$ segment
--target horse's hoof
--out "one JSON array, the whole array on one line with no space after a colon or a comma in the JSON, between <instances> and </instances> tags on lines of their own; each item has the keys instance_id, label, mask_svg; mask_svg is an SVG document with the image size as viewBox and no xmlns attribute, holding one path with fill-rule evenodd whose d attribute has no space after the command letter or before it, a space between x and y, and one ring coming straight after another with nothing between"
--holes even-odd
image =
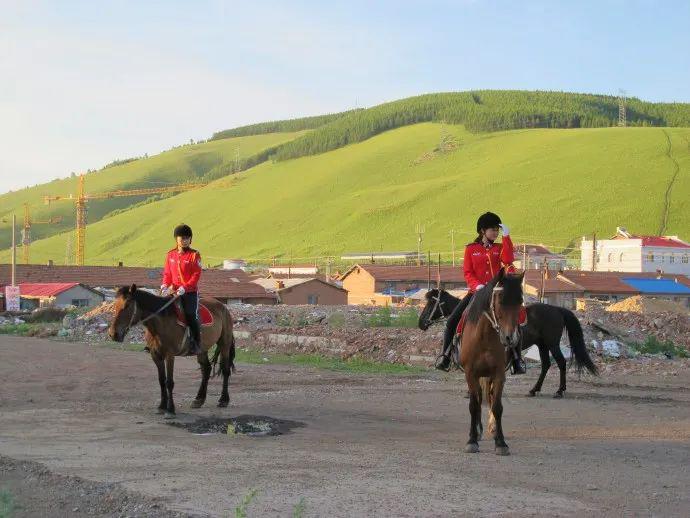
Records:
<instances>
[{"instance_id":1,"label":"horse's hoof","mask_svg":"<svg viewBox=\"0 0 690 518\"><path fill-rule=\"evenodd\" d=\"M509 447L507 446L497 446L495 449L495 453L496 455L505 456L510 455Z\"/></svg>"},{"instance_id":2,"label":"horse's hoof","mask_svg":"<svg viewBox=\"0 0 690 518\"><path fill-rule=\"evenodd\" d=\"M530 390L527 394L526 396L529 397L535 397L536 395L536 391L534 391Z\"/></svg>"},{"instance_id":3,"label":"horse's hoof","mask_svg":"<svg viewBox=\"0 0 690 518\"><path fill-rule=\"evenodd\" d=\"M475 453L479 452L479 445L476 443L468 443L465 448L465 453Z\"/></svg>"},{"instance_id":4,"label":"horse's hoof","mask_svg":"<svg viewBox=\"0 0 690 518\"><path fill-rule=\"evenodd\" d=\"M559 391L557 391L553 396L553 398L558 399L563 398L563 392Z\"/></svg>"},{"instance_id":5,"label":"horse's hoof","mask_svg":"<svg viewBox=\"0 0 690 518\"><path fill-rule=\"evenodd\" d=\"M164 415L164 419L174 419L176 418L176 414L173 412L166 411Z\"/></svg>"},{"instance_id":6,"label":"horse's hoof","mask_svg":"<svg viewBox=\"0 0 690 518\"><path fill-rule=\"evenodd\" d=\"M229 402L229 401L222 400L218 402L217 406L221 408L224 408L228 406Z\"/></svg>"},{"instance_id":7,"label":"horse's hoof","mask_svg":"<svg viewBox=\"0 0 690 518\"><path fill-rule=\"evenodd\" d=\"M195 399L192 403L190 408L197 409L203 406L205 402L205 400L203 399Z\"/></svg>"}]
</instances>

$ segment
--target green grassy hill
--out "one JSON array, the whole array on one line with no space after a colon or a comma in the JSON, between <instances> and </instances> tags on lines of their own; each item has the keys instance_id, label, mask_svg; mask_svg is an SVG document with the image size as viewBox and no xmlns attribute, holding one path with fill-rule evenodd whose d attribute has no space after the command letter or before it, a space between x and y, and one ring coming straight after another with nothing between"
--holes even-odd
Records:
<instances>
[{"instance_id":1,"label":"green grassy hill","mask_svg":"<svg viewBox=\"0 0 690 518\"><path fill-rule=\"evenodd\" d=\"M234 167L237 149L242 162L262 151L295 138L304 132L266 134L210 141L202 144L187 145L144 159L140 159L118 166L108 167L86 175L86 190L91 193L163 186L193 181L201 181L228 167ZM0 249L9 246L11 239L10 223L2 223L2 218L10 220L12 213L16 213L20 224L23 212L22 203L29 203L32 207L32 218L38 220L47 219L51 216L63 215L63 222L59 225L35 225L32 229L33 238L38 239L62 232L75 226L74 204L67 202L54 203L49 208L43 205L43 195L68 195L76 192L77 178L66 178L0 195ZM116 198L91 202L89 206L88 220L92 224L115 210L121 210L143 202L146 196Z\"/></svg>"},{"instance_id":2,"label":"green grassy hill","mask_svg":"<svg viewBox=\"0 0 690 518\"><path fill-rule=\"evenodd\" d=\"M182 220L195 228L195 246L202 251L205 263L217 264L227 257L266 258L276 255L302 261L305 257L356 251L407 250L416 248L415 224L425 225L424 249L450 254L450 229L457 229L458 249L472 238L476 216L487 209L497 211L511 227L515 241L539 241L560 248L577 243L582 235L596 230L601 235L612 234L618 224L638 233L658 233L666 215L665 233L676 233L687 239L690 228L690 128L526 129L475 134L458 125L422 123L387 131L367 140L313 156L263 163L242 173L220 179L204 188L138 207L87 226L86 260L90 264L113 264L121 259L125 264L158 265L172 244L171 231ZM60 264L65 256L66 234L34 242L31 256L37 263L52 259ZM0 260L7 261L8 253L2 253ZM670 185L669 204L665 194Z\"/></svg>"}]
</instances>

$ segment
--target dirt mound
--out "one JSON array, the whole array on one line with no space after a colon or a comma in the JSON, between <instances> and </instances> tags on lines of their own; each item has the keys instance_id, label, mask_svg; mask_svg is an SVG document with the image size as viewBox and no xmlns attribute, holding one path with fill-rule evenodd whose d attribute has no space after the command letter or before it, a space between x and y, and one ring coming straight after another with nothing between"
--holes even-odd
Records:
<instances>
[{"instance_id":1,"label":"dirt mound","mask_svg":"<svg viewBox=\"0 0 690 518\"><path fill-rule=\"evenodd\" d=\"M669 313L688 314L688 310L680 304L672 302L667 300L650 298L639 296L633 296L616 303L612 304L605 309L609 312L624 312L647 313Z\"/></svg>"}]
</instances>

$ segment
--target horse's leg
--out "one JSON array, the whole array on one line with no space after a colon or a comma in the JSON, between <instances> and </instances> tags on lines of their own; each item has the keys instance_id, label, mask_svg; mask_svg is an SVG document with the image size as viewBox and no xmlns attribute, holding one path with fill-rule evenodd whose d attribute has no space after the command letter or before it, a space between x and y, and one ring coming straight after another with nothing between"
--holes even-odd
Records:
<instances>
[{"instance_id":1,"label":"horse's leg","mask_svg":"<svg viewBox=\"0 0 690 518\"><path fill-rule=\"evenodd\" d=\"M494 397L493 392L493 386L491 380L488 378L486 378L485 389L487 402L489 410L488 427L488 431L491 436L495 438L496 428L496 422L495 417L492 410Z\"/></svg>"},{"instance_id":2,"label":"horse's leg","mask_svg":"<svg viewBox=\"0 0 690 518\"><path fill-rule=\"evenodd\" d=\"M160 414L165 413L164 412L167 407L166 377L165 370L165 364L162 356L158 353L151 352L151 356L157 368L158 374L158 378L161 391L161 399L157 411Z\"/></svg>"},{"instance_id":3,"label":"horse's leg","mask_svg":"<svg viewBox=\"0 0 690 518\"><path fill-rule=\"evenodd\" d=\"M549 348L540 342L538 345L541 363L541 371L538 379L536 383L533 388L529 391L528 395L534 397L536 393L541 391L542 385L544 380L547 373L550 368L550 363Z\"/></svg>"},{"instance_id":4,"label":"horse's leg","mask_svg":"<svg viewBox=\"0 0 690 518\"><path fill-rule=\"evenodd\" d=\"M218 407L227 407L229 403L229 397L228 386L231 373L232 363L234 359L234 341L226 344L224 339L220 346L221 348L221 370L223 378L222 389L221 395L218 402Z\"/></svg>"},{"instance_id":5,"label":"horse's leg","mask_svg":"<svg viewBox=\"0 0 690 518\"><path fill-rule=\"evenodd\" d=\"M501 373L497 378L493 378L491 383L492 385L492 400L491 411L495 419L496 426L495 443L495 453L498 455L509 455L509 449L505 441L502 428L502 414L503 408L501 398L502 400L502 393L505 380Z\"/></svg>"},{"instance_id":6,"label":"horse's leg","mask_svg":"<svg viewBox=\"0 0 690 518\"><path fill-rule=\"evenodd\" d=\"M174 379L173 373L174 371L174 354L168 354L165 359L166 371L167 406L165 412L165 419L175 418L175 409L173 397Z\"/></svg>"},{"instance_id":7,"label":"horse's leg","mask_svg":"<svg viewBox=\"0 0 690 518\"><path fill-rule=\"evenodd\" d=\"M208 383L211 371L211 365L208 358L208 353L205 351L197 355L197 360L200 366L202 374L202 380L196 397L192 404L192 408L200 408L204 403L206 399Z\"/></svg>"},{"instance_id":8,"label":"horse's leg","mask_svg":"<svg viewBox=\"0 0 690 518\"><path fill-rule=\"evenodd\" d=\"M552 354L558 366L560 373L560 382L559 387L553 398L562 398L564 393L566 390L566 362L564 357L560 349L560 345L558 342L552 349Z\"/></svg>"},{"instance_id":9,"label":"horse's leg","mask_svg":"<svg viewBox=\"0 0 690 518\"><path fill-rule=\"evenodd\" d=\"M478 379L467 371L466 372L466 377L470 394L469 401L469 409L471 418L469 439L465 448L465 453L475 453L479 451L478 438L478 434L479 424L481 420L481 399L480 401L481 388Z\"/></svg>"}]
</instances>

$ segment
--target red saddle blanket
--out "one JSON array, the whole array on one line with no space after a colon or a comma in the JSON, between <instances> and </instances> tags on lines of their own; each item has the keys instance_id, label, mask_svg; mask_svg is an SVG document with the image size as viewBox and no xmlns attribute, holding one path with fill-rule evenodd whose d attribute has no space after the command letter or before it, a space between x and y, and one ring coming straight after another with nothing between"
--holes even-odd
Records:
<instances>
[{"instance_id":1,"label":"red saddle blanket","mask_svg":"<svg viewBox=\"0 0 690 518\"><path fill-rule=\"evenodd\" d=\"M519 325L525 324L527 320L527 310L525 306L521 306L519 314L519 318L518 321ZM462 335L462 333L467 316L467 311L465 310L459 322L456 330L456 334Z\"/></svg>"},{"instance_id":2,"label":"red saddle blanket","mask_svg":"<svg viewBox=\"0 0 690 518\"><path fill-rule=\"evenodd\" d=\"M199 321L202 326L208 326L212 325L214 321L213 316L206 306L200 303L198 311L199 313ZM187 326L185 317L180 304L176 303L173 305L176 313L178 325L185 327Z\"/></svg>"}]
</instances>

